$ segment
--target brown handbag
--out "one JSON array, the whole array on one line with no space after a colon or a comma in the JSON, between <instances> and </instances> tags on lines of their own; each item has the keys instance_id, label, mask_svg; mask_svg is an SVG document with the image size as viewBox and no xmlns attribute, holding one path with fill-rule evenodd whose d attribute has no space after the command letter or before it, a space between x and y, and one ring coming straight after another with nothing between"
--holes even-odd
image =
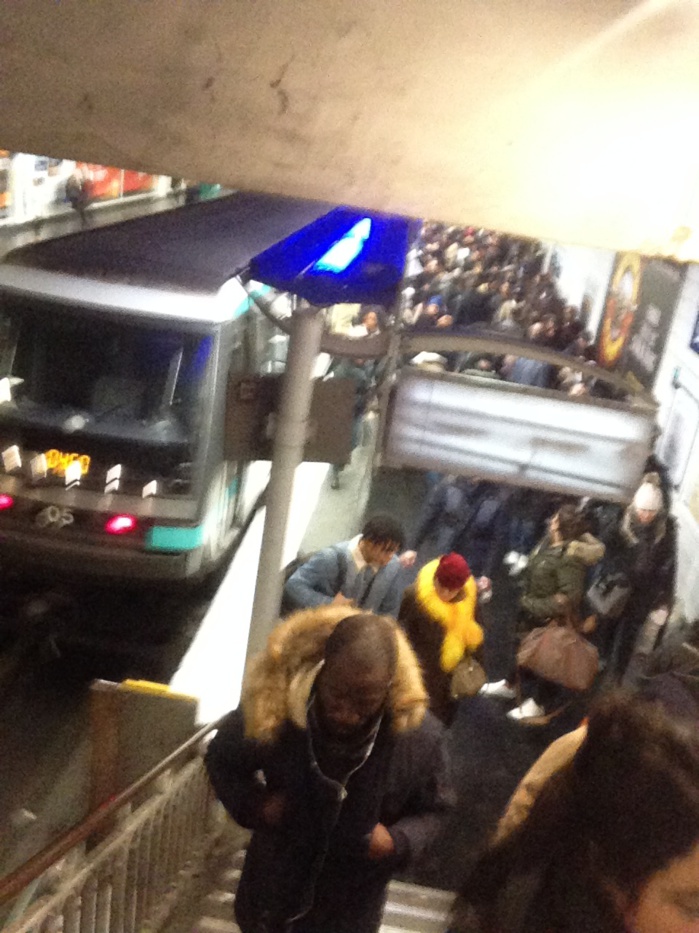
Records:
<instances>
[{"instance_id":1,"label":"brown handbag","mask_svg":"<svg viewBox=\"0 0 699 933\"><path fill-rule=\"evenodd\" d=\"M487 681L486 673L483 668L471 655L462 659L454 670L451 677L451 695L453 699L475 696Z\"/></svg>"},{"instance_id":2,"label":"brown handbag","mask_svg":"<svg viewBox=\"0 0 699 933\"><path fill-rule=\"evenodd\" d=\"M534 629L523 638L517 654L517 665L542 678L574 691L585 691L590 688L599 670L599 657L597 648L575 630L571 624L562 624L552 621L548 625Z\"/></svg>"}]
</instances>

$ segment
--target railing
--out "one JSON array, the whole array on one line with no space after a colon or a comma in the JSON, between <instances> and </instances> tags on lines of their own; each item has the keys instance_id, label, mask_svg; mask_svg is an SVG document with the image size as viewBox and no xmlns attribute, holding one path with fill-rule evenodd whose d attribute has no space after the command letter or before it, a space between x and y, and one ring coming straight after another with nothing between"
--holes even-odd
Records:
<instances>
[{"instance_id":1,"label":"railing","mask_svg":"<svg viewBox=\"0 0 699 933\"><path fill-rule=\"evenodd\" d=\"M198 731L194 736L126 790L105 803L86 818L0 882L0 904L19 898L2 933L143 933L157 933L191 885L218 834L213 796L198 748L202 740L219 725L214 723ZM49 868L72 853L80 853L89 840L116 821L117 825L108 837L88 852L81 867L54 891L41 897L23 912L22 892L32 892ZM170 777L166 772L189 753L197 755ZM150 791L148 798L131 813L130 807Z\"/></svg>"}]
</instances>

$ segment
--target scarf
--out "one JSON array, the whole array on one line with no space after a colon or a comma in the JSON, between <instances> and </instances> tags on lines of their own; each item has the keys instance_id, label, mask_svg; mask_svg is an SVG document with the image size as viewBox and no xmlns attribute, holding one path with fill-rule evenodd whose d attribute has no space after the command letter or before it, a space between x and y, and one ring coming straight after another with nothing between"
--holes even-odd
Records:
<instances>
[{"instance_id":1,"label":"scarf","mask_svg":"<svg viewBox=\"0 0 699 933\"><path fill-rule=\"evenodd\" d=\"M450 603L445 602L438 596L434 586L434 576L439 562L437 558L423 567L418 574L416 581L416 597L418 604L431 619L443 628L444 636L441 650L440 663L442 670L448 673L454 670L465 654L474 652L483 641L483 632L475 617L477 598L477 587L474 577L470 576L455 600Z\"/></svg>"},{"instance_id":2,"label":"scarf","mask_svg":"<svg viewBox=\"0 0 699 933\"><path fill-rule=\"evenodd\" d=\"M383 710L361 730L354 735L340 738L332 735L324 726L318 707L317 696L313 693L308 708L308 726L312 752L319 769L328 778L344 786L351 775L362 766L372 752L384 715Z\"/></svg>"}]
</instances>

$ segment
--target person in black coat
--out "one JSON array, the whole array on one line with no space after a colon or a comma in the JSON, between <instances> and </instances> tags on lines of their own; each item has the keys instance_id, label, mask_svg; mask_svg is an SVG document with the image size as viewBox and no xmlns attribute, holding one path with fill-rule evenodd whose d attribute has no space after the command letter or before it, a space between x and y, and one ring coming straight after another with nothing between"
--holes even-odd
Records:
<instances>
[{"instance_id":1,"label":"person in black coat","mask_svg":"<svg viewBox=\"0 0 699 933\"><path fill-rule=\"evenodd\" d=\"M394 872L423 856L440 829L443 817L453 803L442 726L426 709L428 702L417 659L401 629L390 619L335 605L296 613L273 631L266 651L254 660L244 680L241 708L228 715L209 746L205 762L215 792L232 817L253 832L236 897L235 914L242 933L371 933L379 930L388 882Z\"/></svg>"},{"instance_id":2,"label":"person in black coat","mask_svg":"<svg viewBox=\"0 0 699 933\"><path fill-rule=\"evenodd\" d=\"M621 615L614 624L613 645L610 669L619 681L623 678L634 650L635 643L640 631L650 612L656 609L670 610L674 597L676 570L676 531L674 521L666 512L659 475L653 472L645 475L631 503L624 512L619 523L610 531L602 534L602 539L607 548L602 573L622 573L630 585L629 597Z\"/></svg>"}]
</instances>

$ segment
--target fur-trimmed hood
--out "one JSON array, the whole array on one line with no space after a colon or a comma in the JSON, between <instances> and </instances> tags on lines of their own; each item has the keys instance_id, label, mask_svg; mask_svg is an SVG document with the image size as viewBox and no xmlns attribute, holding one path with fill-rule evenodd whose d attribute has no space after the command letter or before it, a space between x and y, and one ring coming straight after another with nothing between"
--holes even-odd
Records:
<instances>
[{"instance_id":1,"label":"fur-trimmed hood","mask_svg":"<svg viewBox=\"0 0 699 933\"><path fill-rule=\"evenodd\" d=\"M569 556L575 558L588 567L592 567L601 561L605 554L605 545L590 533L584 533L578 538L569 543L566 552Z\"/></svg>"},{"instance_id":2,"label":"fur-trimmed hood","mask_svg":"<svg viewBox=\"0 0 699 933\"><path fill-rule=\"evenodd\" d=\"M306 728L308 698L323 658L325 644L331 632L341 620L362 611L344 606L327 606L297 611L276 627L269 637L266 649L250 661L243 685L241 703L245 724L246 737L261 741L271 741L283 723L289 719L301 729ZM394 620L390 619L395 631L397 651L397 668L389 699L393 728L397 732L418 728L429 704L417 658L405 635Z\"/></svg>"}]
</instances>

